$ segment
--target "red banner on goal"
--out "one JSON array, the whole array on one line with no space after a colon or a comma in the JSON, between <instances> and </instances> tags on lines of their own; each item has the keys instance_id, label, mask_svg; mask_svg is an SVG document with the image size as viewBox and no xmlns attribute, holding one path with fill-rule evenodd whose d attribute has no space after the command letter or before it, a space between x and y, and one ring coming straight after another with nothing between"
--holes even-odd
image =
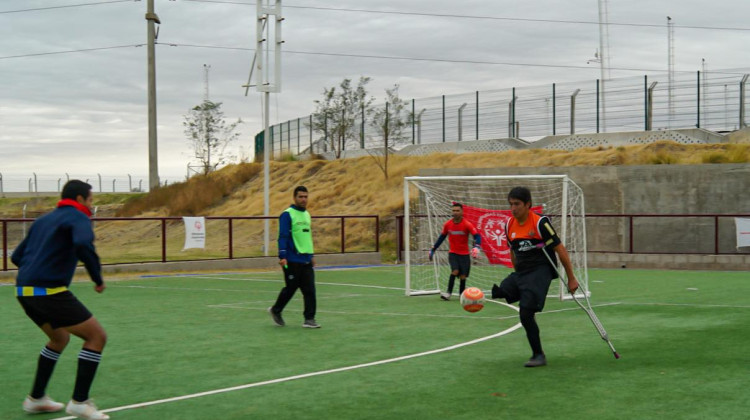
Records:
<instances>
[{"instance_id":1,"label":"red banner on goal","mask_svg":"<svg viewBox=\"0 0 750 420\"><path fill-rule=\"evenodd\" d=\"M505 229L508 219L513 216L510 210L493 210L469 206L464 204L463 209L464 218L475 226L481 237L481 247L491 264L502 265L512 268L512 264ZM542 212L542 206L531 207L531 211L538 213Z\"/></svg>"}]
</instances>

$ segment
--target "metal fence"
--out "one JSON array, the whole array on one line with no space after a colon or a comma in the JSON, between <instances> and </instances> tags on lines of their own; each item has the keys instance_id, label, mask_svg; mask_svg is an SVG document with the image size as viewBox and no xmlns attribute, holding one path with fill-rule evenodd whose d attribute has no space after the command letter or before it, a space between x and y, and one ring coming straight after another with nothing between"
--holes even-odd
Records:
<instances>
[{"instance_id":1,"label":"metal fence","mask_svg":"<svg viewBox=\"0 0 750 420\"><path fill-rule=\"evenodd\" d=\"M748 248L737 249L735 218L749 218L750 214L746 213L737 214L586 214L587 253L644 254L720 255L737 255L750 253ZM397 216L397 257L400 262L405 246L403 240L404 216Z\"/></svg>"},{"instance_id":2,"label":"metal fence","mask_svg":"<svg viewBox=\"0 0 750 420\"><path fill-rule=\"evenodd\" d=\"M262 235L254 233L262 230L266 219L271 220L270 231L278 231L277 222L279 217L251 216L207 216L206 221L206 249L182 249L184 241L184 225L182 217L147 217L135 218L99 217L92 218L97 237L96 246L103 264L115 264L230 259L264 256ZM380 224L378 215L334 215L330 216L314 216L316 228L316 254L328 254L368 252L380 252ZM14 268L8 263L11 253L26 235L28 228L35 219L31 218L0 219L0 248L1 272ZM276 240L270 246L269 255L276 255ZM122 237L123 229L129 232L129 238Z\"/></svg>"},{"instance_id":3,"label":"metal fence","mask_svg":"<svg viewBox=\"0 0 750 420\"><path fill-rule=\"evenodd\" d=\"M128 192L149 192L148 175L138 175L122 174L118 175L104 174L38 174L32 171L28 175L8 174L0 173L0 198L10 195L5 193L59 193L66 182L71 179L79 179L92 185L94 192L104 193L113 192L123 193ZM182 182L190 176L190 165L187 175L184 179L180 177L160 177L161 185L166 186L176 182Z\"/></svg>"},{"instance_id":4,"label":"metal fence","mask_svg":"<svg viewBox=\"0 0 750 420\"><path fill-rule=\"evenodd\" d=\"M696 127L718 132L735 130L747 126L746 109L749 103L745 90L750 68L706 72L680 72L670 81L667 73L663 73L602 81L594 80L474 92L410 100L410 109L395 117L409 123L395 147L407 145L507 138L522 138L532 141L546 136L609 132L661 130ZM272 156L279 157L286 154L323 153L330 151L331 143L323 131L312 130L313 116L309 115L270 126L269 131ZM344 142L344 150L383 148L383 138L378 134L371 119L364 118ZM263 155L263 132L256 136L256 160Z\"/></svg>"}]
</instances>

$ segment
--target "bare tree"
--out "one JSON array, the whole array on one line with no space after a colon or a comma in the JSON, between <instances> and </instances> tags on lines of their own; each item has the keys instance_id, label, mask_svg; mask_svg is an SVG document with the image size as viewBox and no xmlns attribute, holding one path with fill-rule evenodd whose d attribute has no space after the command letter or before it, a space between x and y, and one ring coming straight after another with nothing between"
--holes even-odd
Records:
<instances>
[{"instance_id":1,"label":"bare tree","mask_svg":"<svg viewBox=\"0 0 750 420\"><path fill-rule=\"evenodd\" d=\"M378 108L373 113L373 126L376 133L382 137L383 141L383 154L381 159L378 153L367 151L383 172L386 180L388 179L388 157L391 149L407 140L404 136L403 129L410 123L408 123L412 117L411 112L405 111L408 104L401 99L398 94L399 85L395 84L393 88L386 90L387 99L384 108Z\"/></svg>"},{"instance_id":2,"label":"bare tree","mask_svg":"<svg viewBox=\"0 0 750 420\"><path fill-rule=\"evenodd\" d=\"M204 175L233 160L235 156L226 150L229 145L239 137L241 133L235 132L238 125L242 123L241 118L231 124L227 124L224 119L224 114L221 110L221 103L215 103L207 100L190 110L189 114L184 116L184 132L194 152L195 157L199 162Z\"/></svg>"},{"instance_id":3,"label":"bare tree","mask_svg":"<svg viewBox=\"0 0 750 420\"><path fill-rule=\"evenodd\" d=\"M312 128L319 132L323 132L323 138L327 139L327 144L334 153L337 159L341 157L341 153L349 145L357 144L360 131L357 128L357 121L364 116L369 115L374 98L369 97L365 87L370 81L370 77L361 77L356 87L353 88L351 79L344 79L338 87L324 88L323 99L315 101L316 111L313 117Z\"/></svg>"}]
</instances>

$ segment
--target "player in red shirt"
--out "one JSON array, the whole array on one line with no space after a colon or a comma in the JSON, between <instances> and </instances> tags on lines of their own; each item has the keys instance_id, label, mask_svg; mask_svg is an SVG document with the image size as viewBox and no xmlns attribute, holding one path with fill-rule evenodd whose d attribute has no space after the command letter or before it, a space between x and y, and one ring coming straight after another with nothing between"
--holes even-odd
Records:
<instances>
[{"instance_id":1,"label":"player in red shirt","mask_svg":"<svg viewBox=\"0 0 750 420\"><path fill-rule=\"evenodd\" d=\"M449 263L451 268L451 272L446 293L441 293L441 299L448 301L452 293L456 276L459 276L460 282L459 293L463 293L466 285L466 279L469 275L471 262L469 256L470 255L475 259L479 254L479 249L481 242L481 238L476 229L471 223L463 219L463 207L461 203L454 202L452 206L452 218L445 223L441 234L430 251L429 256L431 262L435 252L447 236L449 240ZM468 246L469 235L473 235L474 239L474 246L470 253Z\"/></svg>"}]
</instances>

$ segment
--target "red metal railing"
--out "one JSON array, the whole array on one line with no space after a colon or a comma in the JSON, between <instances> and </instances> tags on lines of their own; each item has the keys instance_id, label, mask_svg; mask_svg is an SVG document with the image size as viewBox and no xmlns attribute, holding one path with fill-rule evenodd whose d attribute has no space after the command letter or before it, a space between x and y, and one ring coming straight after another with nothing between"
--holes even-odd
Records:
<instances>
[{"instance_id":1,"label":"red metal railing","mask_svg":"<svg viewBox=\"0 0 750 420\"><path fill-rule=\"evenodd\" d=\"M379 215L336 215L334 216L312 216L313 219L340 219L340 253L347 253L346 244L346 221L352 219L371 219L375 222L373 232L374 238L374 251L349 251L349 253L364 252L379 252ZM161 242L161 262L167 262L167 225L169 221L177 222L182 221L182 217L145 217L133 218L111 217L94 217L91 222L131 222L154 221L160 222ZM228 258L210 258L213 259L234 259L234 220L276 220L278 217L252 216L207 216L205 220L226 220L228 225L227 242ZM0 219L2 226L2 271L8 271L8 223L29 223L35 220L30 218ZM133 261L129 263L155 262L153 261Z\"/></svg>"}]
</instances>

